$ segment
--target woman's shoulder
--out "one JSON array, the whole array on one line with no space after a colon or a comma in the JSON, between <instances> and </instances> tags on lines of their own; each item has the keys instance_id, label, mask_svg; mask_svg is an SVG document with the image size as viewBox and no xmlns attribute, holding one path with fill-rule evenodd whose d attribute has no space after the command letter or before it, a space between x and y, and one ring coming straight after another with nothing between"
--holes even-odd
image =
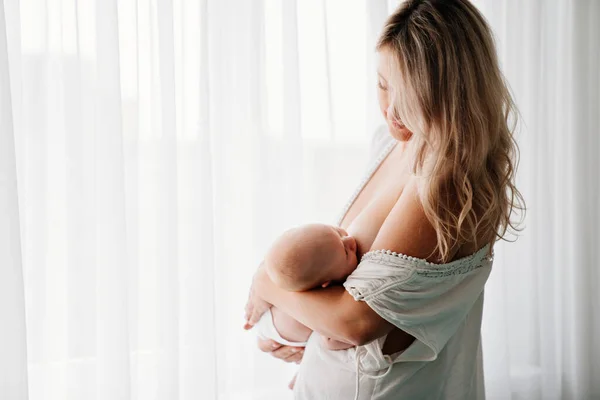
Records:
<instances>
[{"instance_id":1,"label":"woman's shoulder","mask_svg":"<svg viewBox=\"0 0 600 400\"><path fill-rule=\"evenodd\" d=\"M418 177L413 175L409 179L398 199L385 219L372 245L371 250L383 249L395 253L405 255L414 260L421 260L427 263L441 265L448 264L476 253L492 241L483 236L479 237L477 242L455 244L451 250L449 256L444 259L438 246L438 235L436 229L428 217L422 203L420 193L422 180Z\"/></svg>"},{"instance_id":2,"label":"woman's shoulder","mask_svg":"<svg viewBox=\"0 0 600 400\"><path fill-rule=\"evenodd\" d=\"M419 195L419 179L413 175L403 189L395 204L385 219L370 249L384 249L432 262L440 262L440 256L436 254L437 242L437 235L435 229L429 220L422 205Z\"/></svg>"}]
</instances>

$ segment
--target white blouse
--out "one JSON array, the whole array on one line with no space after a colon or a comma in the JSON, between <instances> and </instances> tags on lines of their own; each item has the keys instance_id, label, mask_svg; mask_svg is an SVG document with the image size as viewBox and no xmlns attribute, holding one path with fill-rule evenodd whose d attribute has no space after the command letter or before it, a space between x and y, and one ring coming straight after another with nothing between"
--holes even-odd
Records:
<instances>
[{"instance_id":1,"label":"white blouse","mask_svg":"<svg viewBox=\"0 0 600 400\"><path fill-rule=\"evenodd\" d=\"M344 400L449 399L485 399L484 391L480 334L483 303L483 289L491 270L493 255L488 244L472 255L444 264L436 264L420 259L384 250L376 250L364 254L357 268L343 285L356 301L364 301L384 319L415 337L415 341L404 351L390 355L383 355L382 350L386 335L366 345L340 351L332 351L323 347L318 333L313 333L307 344L294 389L295 398L301 400ZM374 162L338 219L338 226L346 212L379 165L392 149L394 139L382 128L374 138Z\"/></svg>"}]
</instances>

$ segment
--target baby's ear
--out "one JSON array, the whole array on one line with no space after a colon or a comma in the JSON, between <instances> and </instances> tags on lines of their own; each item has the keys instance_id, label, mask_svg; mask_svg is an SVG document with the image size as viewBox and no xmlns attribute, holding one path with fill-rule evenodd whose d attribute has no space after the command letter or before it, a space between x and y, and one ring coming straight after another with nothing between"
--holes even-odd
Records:
<instances>
[{"instance_id":1,"label":"baby's ear","mask_svg":"<svg viewBox=\"0 0 600 400\"><path fill-rule=\"evenodd\" d=\"M323 288L325 288L329 286L331 282L332 281L328 281L324 282L321 286Z\"/></svg>"}]
</instances>

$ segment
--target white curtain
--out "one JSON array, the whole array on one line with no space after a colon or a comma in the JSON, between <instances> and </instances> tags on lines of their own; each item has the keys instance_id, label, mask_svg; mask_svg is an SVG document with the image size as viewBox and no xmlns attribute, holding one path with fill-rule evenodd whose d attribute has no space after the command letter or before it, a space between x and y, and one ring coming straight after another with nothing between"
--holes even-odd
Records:
<instances>
[{"instance_id":1,"label":"white curtain","mask_svg":"<svg viewBox=\"0 0 600 400\"><path fill-rule=\"evenodd\" d=\"M477 4L489 20L496 35L502 65L522 114L522 125L517 138L522 151L518 182L529 206L524 231L516 243L502 243L486 293L483 333L486 381L489 397L501 399L600 399L600 222L600 165L599 161L600 87L600 2L594 0L550 1L541 0L513 1L479 0Z\"/></svg>"},{"instance_id":2,"label":"white curtain","mask_svg":"<svg viewBox=\"0 0 600 400\"><path fill-rule=\"evenodd\" d=\"M295 369L256 351L253 334L242 330L243 307L252 272L275 235L291 225L312 221L331 222L362 175L370 133L381 123L376 104L373 45L385 18L398 1L374 0L0 0L0 343L0 399L291 399L286 386ZM600 188L595 155L600 149L596 128L599 124L599 3L594 1L479 1L479 5L496 31L502 63L522 111L524 124L519 134L522 154L519 182L529 206L525 232L516 244L498 245L495 269L486 293L484 344L488 397L503 399L586 399L600 396L600 318L598 257Z\"/></svg>"}]
</instances>

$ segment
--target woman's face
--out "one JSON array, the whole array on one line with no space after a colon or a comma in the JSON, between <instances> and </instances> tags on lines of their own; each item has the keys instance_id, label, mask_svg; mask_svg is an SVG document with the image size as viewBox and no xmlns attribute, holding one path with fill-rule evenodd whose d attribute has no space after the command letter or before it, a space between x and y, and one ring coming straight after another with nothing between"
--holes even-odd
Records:
<instances>
[{"instance_id":1,"label":"woman's face","mask_svg":"<svg viewBox=\"0 0 600 400\"><path fill-rule=\"evenodd\" d=\"M393 90L399 90L390 87L388 78L390 75L390 59L391 55L388 50L383 49L379 52L378 73L377 80L378 78L378 98L381 111L387 123L391 135L399 141L408 141L412 136L412 132L408 130L401 121L394 121L391 101Z\"/></svg>"}]
</instances>

